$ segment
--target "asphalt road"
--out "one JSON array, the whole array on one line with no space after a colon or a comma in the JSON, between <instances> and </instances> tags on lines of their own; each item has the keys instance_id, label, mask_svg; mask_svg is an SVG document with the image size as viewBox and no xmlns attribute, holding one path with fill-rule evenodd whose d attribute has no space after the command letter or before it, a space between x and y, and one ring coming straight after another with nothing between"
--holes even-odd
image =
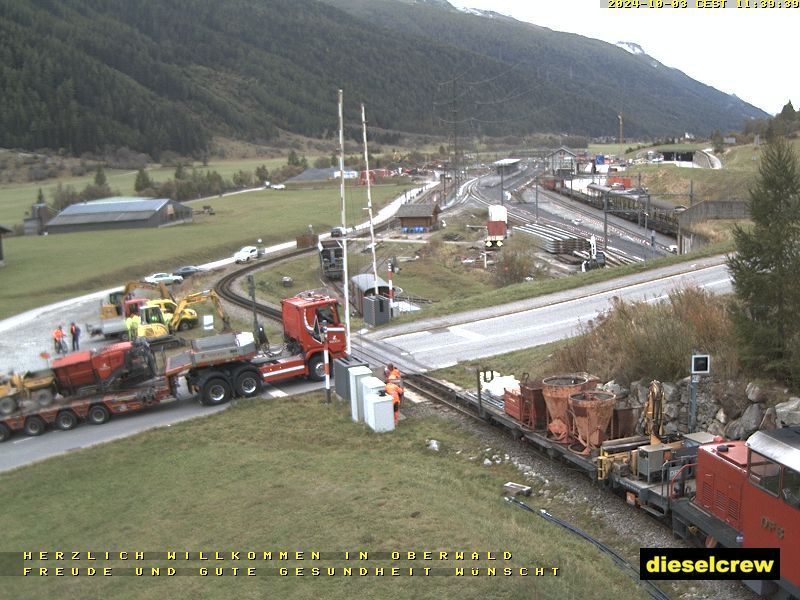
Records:
<instances>
[{"instance_id":1,"label":"asphalt road","mask_svg":"<svg viewBox=\"0 0 800 600\"><path fill-rule=\"evenodd\" d=\"M0 453L0 472L6 471L59 455L134 435L147 430L159 427L167 427L190 419L213 415L228 408L229 404L216 407L203 406L195 399L189 396L183 396L180 400L155 407L141 412L124 415L115 415L105 424L98 426L82 424L70 431L50 430L38 437L30 437L18 434L3 444ZM258 402L298 394L322 388L324 384L299 380L294 380L280 386L267 385Z\"/></svg>"},{"instance_id":2,"label":"asphalt road","mask_svg":"<svg viewBox=\"0 0 800 600\"><path fill-rule=\"evenodd\" d=\"M393 351L398 360L407 359L434 369L448 366L461 362L527 348L574 336L579 327L610 307L612 298L617 297L630 301L644 301L652 302L665 298L670 291L686 286L698 286L717 293L731 292L730 278L724 265L704 266L698 268L684 273L674 273L655 280L645 281L647 274L623 278L613 282L546 296L505 308L508 314L493 314L498 308L454 316L448 319L412 324L413 330L383 335L380 341L383 351Z\"/></svg>"}]
</instances>

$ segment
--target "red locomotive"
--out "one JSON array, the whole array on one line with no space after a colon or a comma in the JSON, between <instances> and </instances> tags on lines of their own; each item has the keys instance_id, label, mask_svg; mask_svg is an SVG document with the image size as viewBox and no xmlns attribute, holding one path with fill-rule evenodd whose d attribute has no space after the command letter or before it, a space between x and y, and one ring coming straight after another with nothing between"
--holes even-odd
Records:
<instances>
[{"instance_id":1,"label":"red locomotive","mask_svg":"<svg viewBox=\"0 0 800 600\"><path fill-rule=\"evenodd\" d=\"M709 546L719 545L734 548L781 548L781 580L777 583L770 581L746 581L747 586L762 595L773 595L777 598L800 598L800 453L800 427L755 432L746 442L740 441L707 444L698 449L696 476L697 491L693 500L683 498L673 501L673 530L683 538Z\"/></svg>"}]
</instances>

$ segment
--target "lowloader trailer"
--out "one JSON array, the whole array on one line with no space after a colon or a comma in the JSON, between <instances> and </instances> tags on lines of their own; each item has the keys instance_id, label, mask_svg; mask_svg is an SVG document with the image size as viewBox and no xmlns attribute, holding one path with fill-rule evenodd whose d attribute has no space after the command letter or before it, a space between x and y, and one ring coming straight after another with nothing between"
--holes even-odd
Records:
<instances>
[{"instance_id":1,"label":"lowloader trailer","mask_svg":"<svg viewBox=\"0 0 800 600\"><path fill-rule=\"evenodd\" d=\"M135 412L154 406L178 401L179 378L188 376L191 369L201 404L216 405L229 401L232 396L231 390L220 394L220 381L211 375L223 368L232 369L244 364L256 354L253 336L249 333L227 334L203 339L206 344L215 346L214 355L195 347L177 356L169 357L162 372L157 372L155 358L146 341L121 342L99 351L76 352L52 363L52 387L54 394L47 406L34 403L23 404L16 412L0 417L0 441L4 441L17 431L32 436L40 435L50 425L63 430L71 430L82 420L97 425L105 423L112 415ZM247 396L255 394L260 388L243 384L235 389L236 395ZM250 365L250 373L257 373L256 369Z\"/></svg>"}]
</instances>

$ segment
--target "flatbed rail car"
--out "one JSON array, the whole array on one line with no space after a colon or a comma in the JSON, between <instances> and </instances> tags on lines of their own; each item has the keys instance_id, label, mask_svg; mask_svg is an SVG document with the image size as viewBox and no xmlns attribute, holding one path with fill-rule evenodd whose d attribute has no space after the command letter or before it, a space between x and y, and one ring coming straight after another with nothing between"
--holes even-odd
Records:
<instances>
[{"instance_id":1,"label":"flatbed rail car","mask_svg":"<svg viewBox=\"0 0 800 600\"><path fill-rule=\"evenodd\" d=\"M484 419L492 423L496 423L509 431L517 439L523 438L538 450L554 459L559 460L582 472L591 479L602 481L604 486L624 493L630 503L637 505L653 515L663 517L669 510L670 491L669 480L651 478L651 481L643 481L634 476L625 476L613 469L603 470L597 459L597 452L587 456L572 451L568 445L557 442L546 435L546 430L534 429L520 422L505 412L503 406L483 399L479 408L477 396L473 393L463 392L457 395L458 401L472 409L476 414L482 409ZM606 441L606 449L615 450L619 447L634 448L647 445L650 439L641 435ZM694 489L694 478L682 482L685 488ZM633 496L627 495L629 491Z\"/></svg>"},{"instance_id":2,"label":"flatbed rail car","mask_svg":"<svg viewBox=\"0 0 800 600\"><path fill-rule=\"evenodd\" d=\"M746 441L726 441L702 432L666 438L662 444L647 436L633 436L606 440L588 454L575 453L569 445L557 442L548 436L545 421L530 414L524 423L508 412L506 403L481 399L473 392L458 392L450 396L473 415L505 428L516 438L523 438L543 453L584 473L599 484L624 496L627 502L670 524L675 535L697 545L709 547L748 548L777 547L781 553L781 571L779 580L744 580L744 584L759 595L777 600L800 600L800 595L800 499L800 426L753 433Z\"/></svg>"}]
</instances>

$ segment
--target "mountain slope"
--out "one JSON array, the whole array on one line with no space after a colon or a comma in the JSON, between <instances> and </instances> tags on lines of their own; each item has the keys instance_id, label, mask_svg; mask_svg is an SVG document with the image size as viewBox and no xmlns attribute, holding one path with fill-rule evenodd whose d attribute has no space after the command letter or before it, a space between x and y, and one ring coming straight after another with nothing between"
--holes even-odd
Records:
<instances>
[{"instance_id":1,"label":"mountain slope","mask_svg":"<svg viewBox=\"0 0 800 600\"><path fill-rule=\"evenodd\" d=\"M335 95L340 86L346 93L346 120L354 126L358 123L358 102L365 101L371 126L411 132L447 132L455 119L463 133L499 135L543 131L614 135L618 110L626 113L626 133L662 134L737 128L745 117L766 115L667 68L654 69L646 60L605 44L520 23L505 17L489 18L459 13L442 0L413 4L380 0L218 0L0 0L0 87L5 95L0 107L0 147L63 148L75 153L122 145L155 155L167 149L185 153L200 153L214 134L256 141L271 139L281 129L311 136L329 136L336 126ZM442 85L458 73L456 84Z\"/></svg>"},{"instance_id":2,"label":"mountain slope","mask_svg":"<svg viewBox=\"0 0 800 600\"><path fill-rule=\"evenodd\" d=\"M667 67L645 54L633 54L611 44L522 22L493 12L482 11L478 14L467 14L454 8L446 9L411 4L400 0L324 0L376 26L422 37L433 37L442 43L499 59L515 69L515 76L534 80L534 85L548 88L554 85L563 95L576 94L585 102L588 110L592 110L592 102L599 102L605 108L594 114L593 123L583 122L584 133L614 135L618 112L625 113L625 129L632 135L648 135L680 134L687 130L699 133L709 133L714 129L739 129L747 119L768 117L765 112L737 98L694 80L678 70ZM534 94L528 100L545 112L555 109L545 99ZM513 87L513 77L506 80Z\"/></svg>"}]
</instances>

